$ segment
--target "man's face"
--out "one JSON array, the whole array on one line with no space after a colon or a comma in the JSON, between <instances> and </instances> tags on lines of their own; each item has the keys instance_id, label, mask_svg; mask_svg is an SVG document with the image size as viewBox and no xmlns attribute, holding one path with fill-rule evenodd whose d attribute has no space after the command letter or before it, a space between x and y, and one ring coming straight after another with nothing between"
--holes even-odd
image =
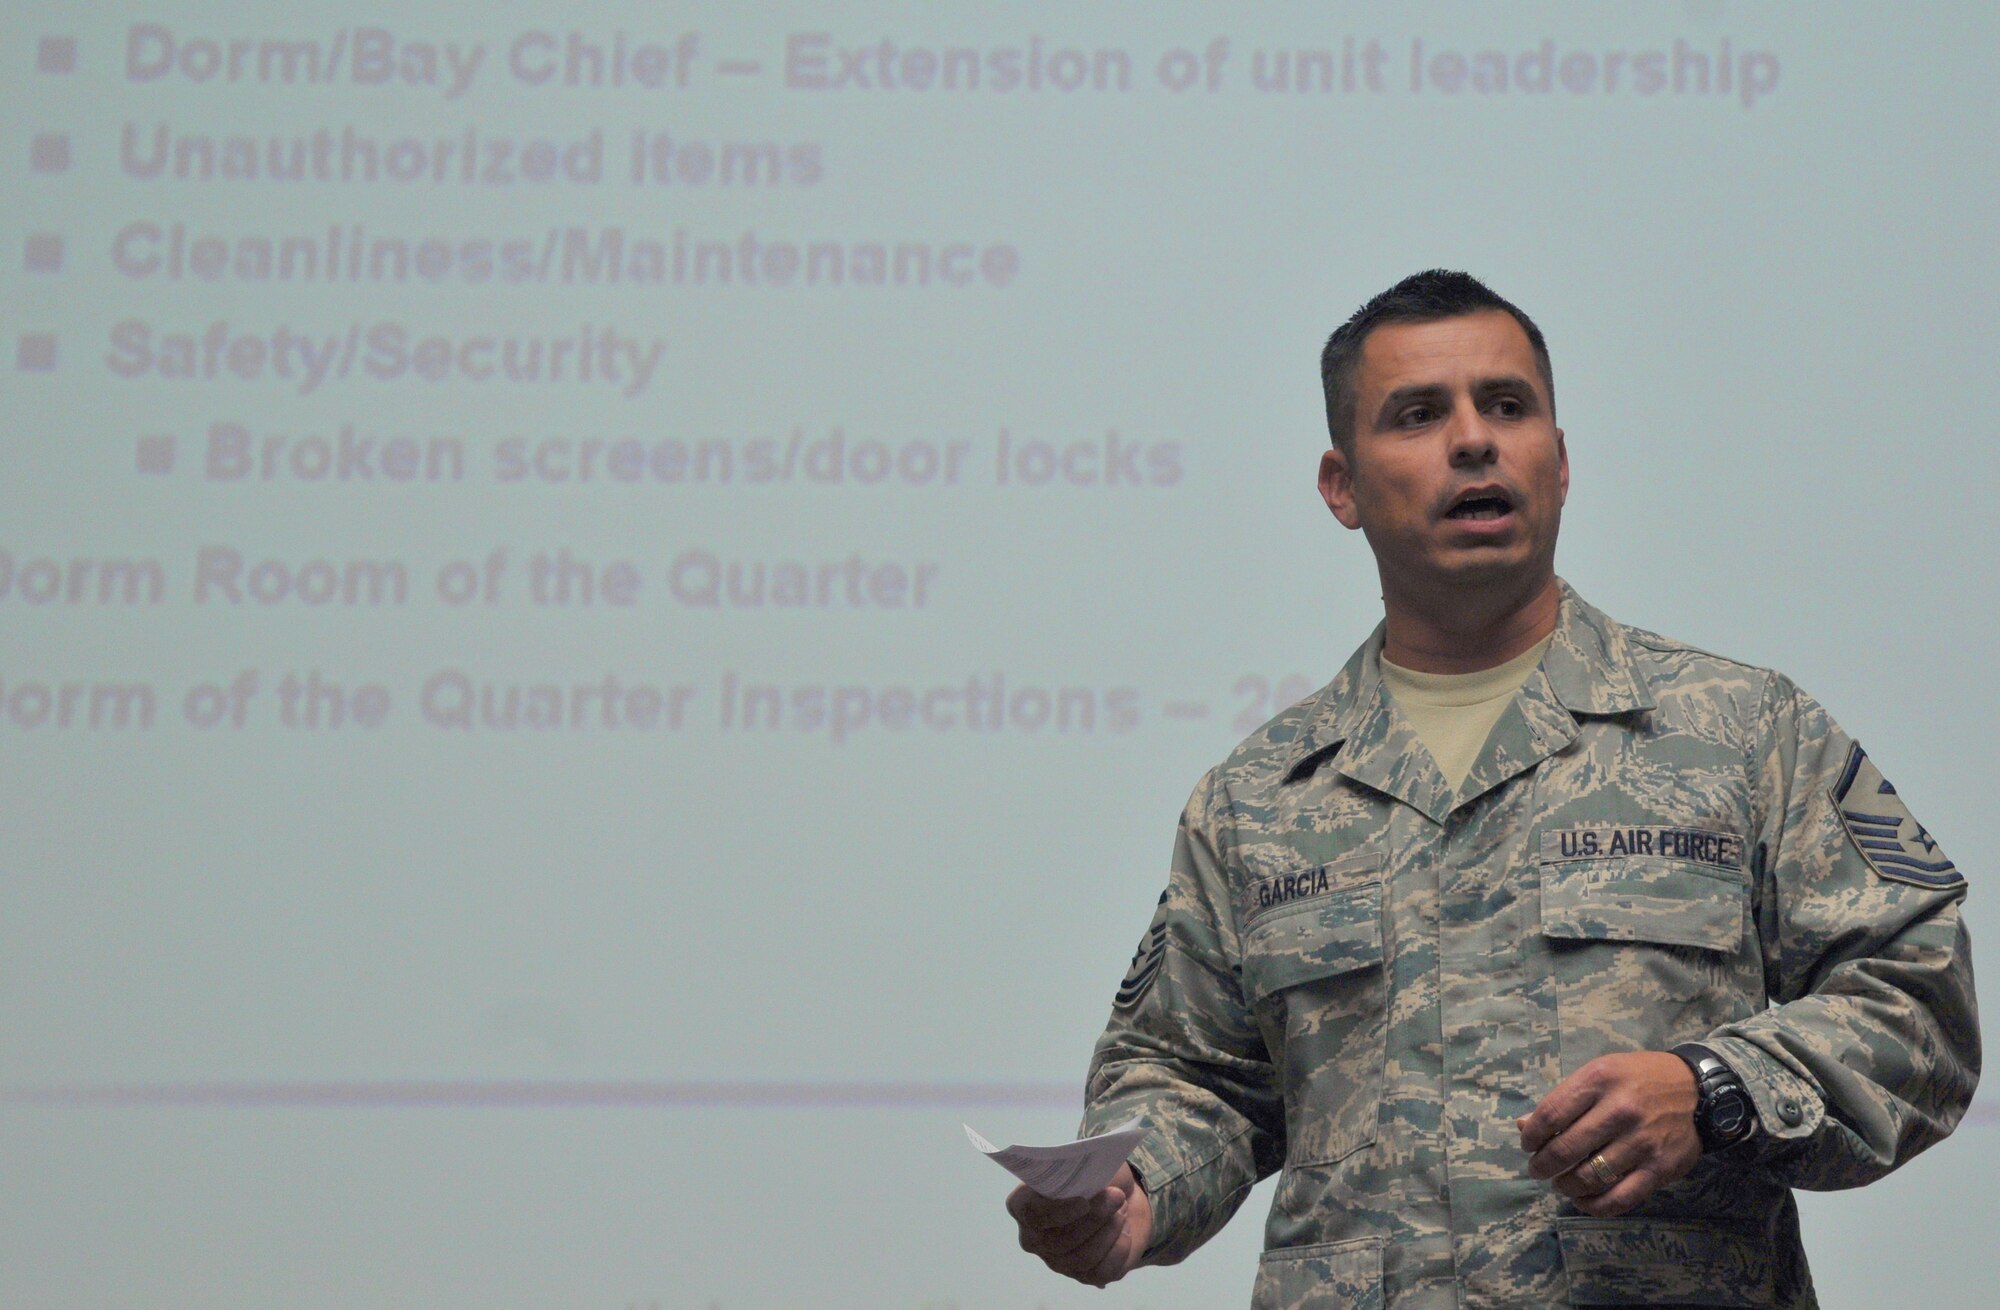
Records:
<instances>
[{"instance_id":1,"label":"man's face","mask_svg":"<svg viewBox=\"0 0 2000 1310\"><path fill-rule=\"evenodd\" d=\"M1429 322L1384 324L1365 338L1355 391L1352 452L1333 447L1322 456L1318 483L1324 500L1342 525L1365 531L1387 589L1427 596L1471 586L1535 585L1552 574L1554 548L1569 477L1566 451L1526 333L1509 313L1496 310Z\"/></svg>"}]
</instances>

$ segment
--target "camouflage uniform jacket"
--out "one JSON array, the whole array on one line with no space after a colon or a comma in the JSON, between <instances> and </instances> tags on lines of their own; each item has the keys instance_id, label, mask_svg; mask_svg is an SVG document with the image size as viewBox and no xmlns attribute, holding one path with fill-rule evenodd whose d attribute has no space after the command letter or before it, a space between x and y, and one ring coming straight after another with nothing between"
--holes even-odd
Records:
<instances>
[{"instance_id":1,"label":"camouflage uniform jacket","mask_svg":"<svg viewBox=\"0 0 2000 1310\"><path fill-rule=\"evenodd\" d=\"M1881 1176L1955 1127L1976 1085L1979 1045L1961 877L1854 742L1788 679L1613 622L1564 587L1557 635L1454 793L1380 682L1380 628L1327 687L1271 721L1201 781L1183 817L1168 884L1095 1052L1088 1085L1087 1132L1142 1113L1152 1129L1133 1159L1155 1208L1151 1262L1178 1261L1221 1227L1256 1180L1280 1169L1253 1306L1417 1310L1605 1305L1815 1307L1790 1189L1851 1187ZM1514 1120L1592 1057L1700 1040L1745 1079L1763 1130L1617 1220L1588 1219L1527 1173Z\"/></svg>"}]
</instances>

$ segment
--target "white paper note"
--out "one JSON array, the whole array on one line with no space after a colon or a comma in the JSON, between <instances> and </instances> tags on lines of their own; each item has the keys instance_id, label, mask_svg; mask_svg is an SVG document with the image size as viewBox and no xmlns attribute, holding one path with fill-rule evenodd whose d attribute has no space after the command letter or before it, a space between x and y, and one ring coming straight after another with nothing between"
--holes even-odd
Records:
<instances>
[{"instance_id":1,"label":"white paper note","mask_svg":"<svg viewBox=\"0 0 2000 1310\"><path fill-rule=\"evenodd\" d=\"M1093 1137L1047 1147L1020 1146L996 1147L971 1127L963 1125L972 1145L1037 1192L1053 1198L1090 1197L1105 1187L1146 1134L1140 1118L1136 1117Z\"/></svg>"}]
</instances>

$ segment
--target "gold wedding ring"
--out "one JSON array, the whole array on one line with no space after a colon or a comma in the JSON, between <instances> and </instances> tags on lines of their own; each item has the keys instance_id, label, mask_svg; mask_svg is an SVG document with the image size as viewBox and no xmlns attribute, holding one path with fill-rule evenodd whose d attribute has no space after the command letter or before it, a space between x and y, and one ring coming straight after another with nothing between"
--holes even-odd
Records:
<instances>
[{"instance_id":1,"label":"gold wedding ring","mask_svg":"<svg viewBox=\"0 0 2000 1310\"><path fill-rule=\"evenodd\" d=\"M1601 1192L1609 1189L1621 1179L1622 1174L1610 1165L1601 1153L1591 1155L1582 1168L1586 1173L1587 1180L1593 1184L1594 1190Z\"/></svg>"}]
</instances>

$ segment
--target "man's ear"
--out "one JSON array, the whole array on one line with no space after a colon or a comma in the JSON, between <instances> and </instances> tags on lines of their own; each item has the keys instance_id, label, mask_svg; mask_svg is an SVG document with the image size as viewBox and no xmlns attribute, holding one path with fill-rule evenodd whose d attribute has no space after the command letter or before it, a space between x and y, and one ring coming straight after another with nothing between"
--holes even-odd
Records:
<instances>
[{"instance_id":1,"label":"man's ear","mask_svg":"<svg viewBox=\"0 0 2000 1310\"><path fill-rule=\"evenodd\" d=\"M1566 504L1567 494L1569 489L1570 473L1563 430L1556 428L1555 437L1559 459L1561 503Z\"/></svg>"},{"instance_id":2,"label":"man's ear","mask_svg":"<svg viewBox=\"0 0 2000 1310\"><path fill-rule=\"evenodd\" d=\"M1360 519L1355 506L1350 456L1335 444L1322 453L1319 467L1318 487L1323 500L1338 521L1346 528L1355 529L1360 527Z\"/></svg>"}]
</instances>

